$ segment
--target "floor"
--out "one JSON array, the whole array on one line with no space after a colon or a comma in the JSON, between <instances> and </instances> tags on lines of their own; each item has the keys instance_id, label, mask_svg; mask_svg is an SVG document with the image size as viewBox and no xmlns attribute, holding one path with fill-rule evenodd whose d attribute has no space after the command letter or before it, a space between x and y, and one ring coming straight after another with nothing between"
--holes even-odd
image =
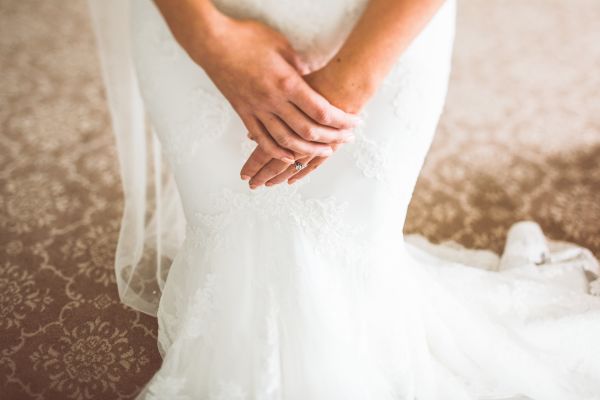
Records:
<instances>
[{"instance_id":1,"label":"floor","mask_svg":"<svg viewBox=\"0 0 600 400\"><path fill-rule=\"evenodd\" d=\"M0 398L9 400L132 399L161 363L156 346L156 320L121 306L117 297L112 263L122 206L118 169L85 1L0 0ZM404 229L406 233L423 233L434 242L453 240L467 246L501 252L508 227L515 221L531 218L539 223L550 238L574 241L589 248L600 258L600 45L600 2L594 0L460 0L457 41L448 104L418 184Z\"/></svg>"}]
</instances>

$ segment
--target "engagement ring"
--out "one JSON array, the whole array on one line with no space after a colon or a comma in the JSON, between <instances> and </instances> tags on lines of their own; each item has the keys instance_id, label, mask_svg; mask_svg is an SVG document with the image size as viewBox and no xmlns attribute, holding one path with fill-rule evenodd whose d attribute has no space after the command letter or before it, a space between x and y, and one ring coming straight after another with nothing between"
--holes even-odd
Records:
<instances>
[{"instance_id":1,"label":"engagement ring","mask_svg":"<svg viewBox=\"0 0 600 400\"><path fill-rule=\"evenodd\" d=\"M298 171L302 170L305 166L305 165L298 161L295 161L294 166L295 164L295 169Z\"/></svg>"}]
</instances>

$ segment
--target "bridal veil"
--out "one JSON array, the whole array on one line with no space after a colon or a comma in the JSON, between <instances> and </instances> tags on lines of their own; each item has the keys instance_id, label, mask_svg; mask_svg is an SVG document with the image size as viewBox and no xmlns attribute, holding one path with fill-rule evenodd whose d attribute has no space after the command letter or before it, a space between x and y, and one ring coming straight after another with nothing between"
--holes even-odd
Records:
<instances>
[{"instance_id":1,"label":"bridal veil","mask_svg":"<svg viewBox=\"0 0 600 400\"><path fill-rule=\"evenodd\" d=\"M119 161L124 197L124 207L115 257L115 272L119 296L122 302L138 310L155 317L162 289L172 260L183 242L185 227L185 218L172 174L161 160L160 145L147 121L142 98L139 91L131 51L131 0L88 0L89 7L98 47L102 72Z\"/></svg>"}]
</instances>

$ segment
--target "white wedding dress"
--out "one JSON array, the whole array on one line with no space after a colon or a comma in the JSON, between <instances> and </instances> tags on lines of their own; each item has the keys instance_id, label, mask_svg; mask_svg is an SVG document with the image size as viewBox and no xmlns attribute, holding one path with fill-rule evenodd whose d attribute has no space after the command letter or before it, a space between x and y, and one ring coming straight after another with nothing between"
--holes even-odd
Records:
<instances>
[{"instance_id":1,"label":"white wedding dress","mask_svg":"<svg viewBox=\"0 0 600 400\"><path fill-rule=\"evenodd\" d=\"M594 260L551 261L536 267L526 253L543 237L530 222L521 224L512 254L506 254L505 265L499 272L486 254L403 239L402 228L411 196L445 101L454 33L455 1L448 0L403 55L363 112L365 122L356 131L357 141L343 146L313 174L295 184L252 190L238 177L241 166L254 147L235 112L206 75L177 44L151 0L133 0L133 52L144 103L177 184L187 222L186 238L170 269L158 308L159 344L164 364L137 398L158 400L417 400L506 399L565 400L600 399L600 299L587 293L582 268L593 269ZM328 59L342 43L366 5L367 0L219 0L214 3L227 14L261 20L284 33L299 52L316 65Z\"/></svg>"}]
</instances>

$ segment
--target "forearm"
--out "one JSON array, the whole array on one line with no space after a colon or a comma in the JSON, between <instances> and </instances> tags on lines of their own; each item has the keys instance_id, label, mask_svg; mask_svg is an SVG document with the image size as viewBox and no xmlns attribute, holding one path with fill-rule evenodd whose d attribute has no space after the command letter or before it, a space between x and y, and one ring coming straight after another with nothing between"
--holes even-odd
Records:
<instances>
[{"instance_id":1,"label":"forearm","mask_svg":"<svg viewBox=\"0 0 600 400\"><path fill-rule=\"evenodd\" d=\"M153 0L163 16L175 38L184 49L194 58L207 58L212 51L212 47L223 41L227 31L229 17L221 13L213 4L211 0ZM195 59L196 63L201 60Z\"/></svg>"},{"instance_id":2,"label":"forearm","mask_svg":"<svg viewBox=\"0 0 600 400\"><path fill-rule=\"evenodd\" d=\"M347 91L363 93L367 97L373 94L396 60L425 26L445 0L370 0L364 12L344 44L327 65L328 69L335 71L338 81L343 81Z\"/></svg>"}]
</instances>

